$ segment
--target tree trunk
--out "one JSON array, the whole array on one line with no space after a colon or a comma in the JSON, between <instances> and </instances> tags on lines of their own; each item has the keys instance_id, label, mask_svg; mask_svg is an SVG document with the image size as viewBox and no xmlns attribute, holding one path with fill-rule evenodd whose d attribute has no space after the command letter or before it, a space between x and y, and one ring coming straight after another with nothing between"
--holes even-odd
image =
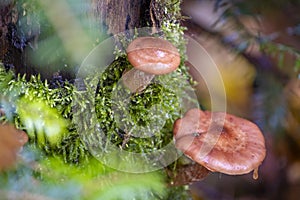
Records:
<instances>
[{"instance_id":1,"label":"tree trunk","mask_svg":"<svg viewBox=\"0 0 300 200\"><path fill-rule=\"evenodd\" d=\"M98 21L107 28L107 32L110 34L116 34L123 31L127 29L131 29L136 27L151 26L152 24L150 17L150 6L151 0L92 0L92 7L93 13L97 20Z\"/></svg>"},{"instance_id":2,"label":"tree trunk","mask_svg":"<svg viewBox=\"0 0 300 200\"><path fill-rule=\"evenodd\" d=\"M12 54L17 53L19 52L15 52L14 43L14 38L15 40L14 33L14 28L17 22L18 18L17 10L16 10L14 6L14 2L10 1L5 1L0 3L0 55L0 61L1 61L8 66L13 66L16 64L17 58L15 61L12 56Z\"/></svg>"},{"instance_id":3,"label":"tree trunk","mask_svg":"<svg viewBox=\"0 0 300 200\"><path fill-rule=\"evenodd\" d=\"M7 53L8 49L8 42L6 38L7 38L8 30L8 24L11 23L12 19L11 14L12 9L12 5L9 3L0 3L0 43L1 41L0 50L0 60L4 60L5 54Z\"/></svg>"}]
</instances>

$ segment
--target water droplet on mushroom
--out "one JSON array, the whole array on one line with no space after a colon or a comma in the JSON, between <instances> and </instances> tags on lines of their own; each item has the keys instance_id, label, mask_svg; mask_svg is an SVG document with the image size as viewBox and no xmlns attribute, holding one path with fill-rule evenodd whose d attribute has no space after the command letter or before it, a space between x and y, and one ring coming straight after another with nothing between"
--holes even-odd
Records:
<instances>
[{"instance_id":1,"label":"water droplet on mushroom","mask_svg":"<svg viewBox=\"0 0 300 200\"><path fill-rule=\"evenodd\" d=\"M255 170L254 168L253 175L253 179L257 180L258 178L258 168L256 168Z\"/></svg>"}]
</instances>

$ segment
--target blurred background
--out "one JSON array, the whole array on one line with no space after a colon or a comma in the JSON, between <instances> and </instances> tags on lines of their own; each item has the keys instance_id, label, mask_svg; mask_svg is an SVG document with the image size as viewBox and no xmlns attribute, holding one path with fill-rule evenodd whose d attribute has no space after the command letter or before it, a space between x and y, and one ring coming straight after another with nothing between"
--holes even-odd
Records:
<instances>
[{"instance_id":1,"label":"blurred background","mask_svg":"<svg viewBox=\"0 0 300 200\"><path fill-rule=\"evenodd\" d=\"M267 156L259 171L259 180L253 180L250 175L232 177L221 174L210 175L200 182L193 184L191 187L197 199L298 199L300 195L300 164L299 160L300 152L300 117L300 95L299 58L300 39L299 30L300 16L298 11L300 7L298 1L217 1L195 0L184 0L182 4L182 12L187 18L182 24L187 27L186 34L194 38L202 44L215 62L223 77L227 98L227 111L238 116L244 117L253 121L262 129L266 140ZM204 84L198 84L197 89L200 102L209 110L210 104L210 97ZM200 76L198 82L203 83Z\"/></svg>"},{"instance_id":2,"label":"blurred background","mask_svg":"<svg viewBox=\"0 0 300 200\"><path fill-rule=\"evenodd\" d=\"M240 176L229 176L217 173L210 174L204 179L189 186L194 200L207 199L211 200L228 199L281 199L296 200L300 198L300 11L300 2L296 0L267 0L263 1L229 0L183 0L175 1L174 5L180 3L180 25L186 27L184 34L190 36L201 44L213 59L221 73L226 91L228 112L255 122L261 129L265 137L267 149L267 156L260 168L258 180L252 180L252 174ZM27 74L41 74L42 79L54 82L67 80L72 81L81 62L88 52L103 40L113 34L136 25L135 19L130 14L117 18L122 26L113 26L104 19L113 19L117 14L112 7L102 7L101 1L67 0L57 4L47 0L37 4L35 0L3 0L0 4L0 28L0 59L6 69L13 69L16 73ZM189 72L198 83L195 88L201 105L206 109L210 110L210 97L202 78L195 71L192 66L186 63L190 67ZM152 19L147 25L154 25L158 21L150 17L152 13L159 12L154 2L162 6L161 1L151 1L150 6L139 12L138 18L148 17ZM140 1L140 7L148 1ZM141 19L140 26L147 24ZM130 7L131 12L136 8Z\"/></svg>"}]
</instances>

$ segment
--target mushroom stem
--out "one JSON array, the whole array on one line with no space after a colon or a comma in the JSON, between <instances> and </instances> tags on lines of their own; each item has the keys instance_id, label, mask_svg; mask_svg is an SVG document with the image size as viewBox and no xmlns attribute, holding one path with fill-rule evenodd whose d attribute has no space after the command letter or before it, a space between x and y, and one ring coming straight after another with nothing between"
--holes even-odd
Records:
<instances>
[{"instance_id":1,"label":"mushroom stem","mask_svg":"<svg viewBox=\"0 0 300 200\"><path fill-rule=\"evenodd\" d=\"M142 71L135 68L133 68L129 70L124 72L122 77L122 81L125 87L129 89L131 92L132 93L140 92L144 90L150 83L155 76L154 74L150 74Z\"/></svg>"},{"instance_id":2,"label":"mushroom stem","mask_svg":"<svg viewBox=\"0 0 300 200\"><path fill-rule=\"evenodd\" d=\"M202 180L207 176L208 176L210 171L205 168L205 167L201 165L196 163L192 163L192 164L178 166L178 168L175 172L171 170L167 169L166 170L167 174L171 180L171 181L169 184L169 186L179 186L191 184L194 182Z\"/></svg>"}]
</instances>

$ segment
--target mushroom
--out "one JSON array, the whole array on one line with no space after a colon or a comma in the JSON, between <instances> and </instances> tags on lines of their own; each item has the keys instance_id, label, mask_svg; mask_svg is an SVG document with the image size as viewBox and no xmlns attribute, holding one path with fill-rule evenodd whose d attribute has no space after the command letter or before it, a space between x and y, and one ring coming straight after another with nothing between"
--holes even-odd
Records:
<instances>
[{"instance_id":1,"label":"mushroom","mask_svg":"<svg viewBox=\"0 0 300 200\"><path fill-rule=\"evenodd\" d=\"M166 40L160 38L154 37L139 37L132 41L129 45L126 50L128 57L129 62L131 63L134 68L129 71L124 73L123 82L125 86L129 88L131 92L134 92L142 88L142 89L146 87L151 81L155 75L160 75L169 73L177 69L180 63L180 55L176 47Z\"/></svg>"},{"instance_id":2,"label":"mushroom","mask_svg":"<svg viewBox=\"0 0 300 200\"><path fill-rule=\"evenodd\" d=\"M17 158L17 153L28 140L28 138L27 134L23 131L16 129L14 126L6 124L0 124L0 171L3 170L7 169L13 166Z\"/></svg>"},{"instance_id":3,"label":"mushroom","mask_svg":"<svg viewBox=\"0 0 300 200\"><path fill-rule=\"evenodd\" d=\"M222 112L214 112L204 111L195 108L188 111L184 116L184 117L175 121L173 131L176 147L180 150L187 156L204 167L213 172L219 172L231 175L239 175L248 173L254 170L253 178L257 180L258 174L258 168L263 161L266 155L265 140L259 128L253 123L247 120Z\"/></svg>"}]
</instances>

